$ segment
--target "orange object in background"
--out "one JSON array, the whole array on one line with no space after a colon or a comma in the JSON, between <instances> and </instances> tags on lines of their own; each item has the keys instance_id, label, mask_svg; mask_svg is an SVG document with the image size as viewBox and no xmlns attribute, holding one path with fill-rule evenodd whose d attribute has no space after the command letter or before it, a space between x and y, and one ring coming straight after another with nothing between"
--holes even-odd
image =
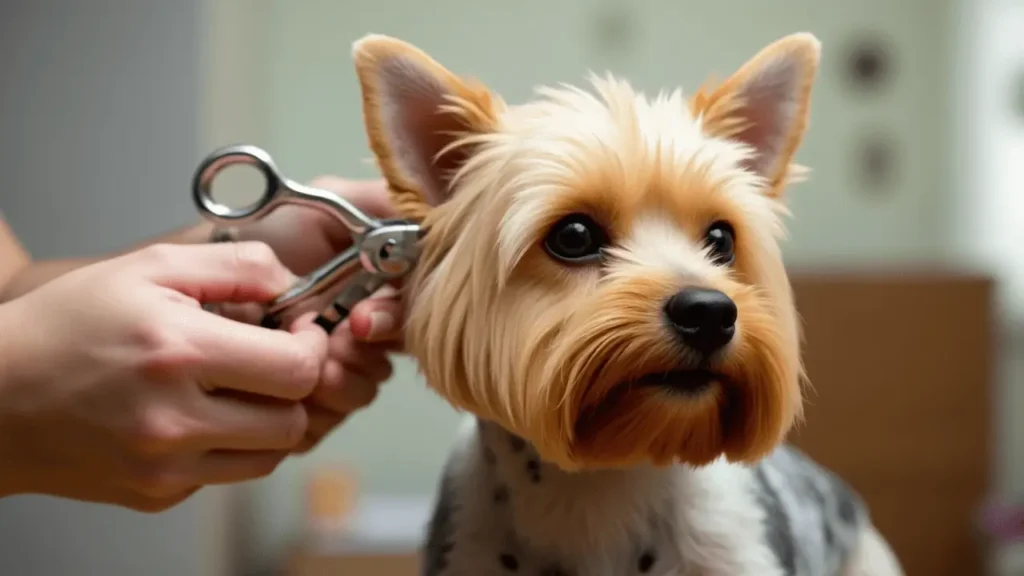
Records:
<instances>
[{"instance_id":1,"label":"orange object in background","mask_svg":"<svg viewBox=\"0 0 1024 576\"><path fill-rule=\"evenodd\" d=\"M414 576L419 573L419 548L432 507L432 495L396 496L360 492L355 472L342 464L313 468L306 483L306 509L305 526L288 561L286 572L289 576L320 576L324 574L390 576Z\"/></svg>"},{"instance_id":2,"label":"orange object in background","mask_svg":"<svg viewBox=\"0 0 1024 576\"><path fill-rule=\"evenodd\" d=\"M321 466L312 471L307 482L306 505L306 529L313 534L335 535L346 528L346 521L355 508L358 498L358 485L354 473L342 465Z\"/></svg>"}]
</instances>

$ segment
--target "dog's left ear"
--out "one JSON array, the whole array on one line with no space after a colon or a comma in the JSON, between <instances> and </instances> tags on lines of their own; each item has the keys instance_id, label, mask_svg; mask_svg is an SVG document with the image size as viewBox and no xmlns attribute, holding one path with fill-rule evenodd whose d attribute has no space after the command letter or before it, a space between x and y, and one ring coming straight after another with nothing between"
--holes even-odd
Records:
<instances>
[{"instance_id":1,"label":"dog's left ear","mask_svg":"<svg viewBox=\"0 0 1024 576\"><path fill-rule=\"evenodd\" d=\"M711 135L734 139L751 146L756 154L747 167L767 180L772 194L780 194L786 182L799 168L792 165L793 157L801 142L808 122L811 93L820 58L820 42L810 33L797 33L783 38L767 46L711 93L698 93L692 103L694 113L703 117L705 130Z\"/></svg>"},{"instance_id":2,"label":"dog's left ear","mask_svg":"<svg viewBox=\"0 0 1024 576\"><path fill-rule=\"evenodd\" d=\"M401 216L419 221L434 207L448 201L452 176L472 152L472 147L460 140L465 137L494 131L496 124L496 109L504 104L478 83L461 78L446 69L418 48L396 39L380 35L368 35L353 45L353 58L362 90L364 118L370 145L391 191L392 197Z\"/></svg>"}]
</instances>

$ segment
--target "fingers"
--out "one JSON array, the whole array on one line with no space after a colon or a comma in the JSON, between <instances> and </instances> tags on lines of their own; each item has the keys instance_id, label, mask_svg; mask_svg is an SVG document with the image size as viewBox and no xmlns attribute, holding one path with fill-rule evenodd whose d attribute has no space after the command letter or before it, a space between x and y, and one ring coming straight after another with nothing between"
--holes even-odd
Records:
<instances>
[{"instance_id":1,"label":"fingers","mask_svg":"<svg viewBox=\"0 0 1024 576\"><path fill-rule=\"evenodd\" d=\"M142 513L158 513L171 509L189 498L202 487L197 486L179 492L169 496L154 497L132 491L124 491L115 495L111 498L103 500L112 504L116 504Z\"/></svg>"},{"instance_id":2,"label":"fingers","mask_svg":"<svg viewBox=\"0 0 1024 576\"><path fill-rule=\"evenodd\" d=\"M354 371L377 382L389 379L392 372L392 366L388 356L389 350L385 345L381 344L358 341L351 330L337 329L328 342L328 360L325 366L325 372L332 361L338 363L347 371ZM321 382L328 375L321 373Z\"/></svg>"},{"instance_id":3,"label":"fingers","mask_svg":"<svg viewBox=\"0 0 1024 576\"><path fill-rule=\"evenodd\" d=\"M305 453L314 448L332 430L343 422L351 413L368 405L376 398L380 384L391 376L393 370L386 346L357 341L346 322L336 331L329 344L328 358L321 373L320 383L304 403L307 411L307 425L303 440L293 449L293 453Z\"/></svg>"},{"instance_id":4,"label":"fingers","mask_svg":"<svg viewBox=\"0 0 1024 576\"><path fill-rule=\"evenodd\" d=\"M323 376L320 383L310 396L309 401L337 413L348 413L367 406L376 398L380 381L372 379L350 369L344 369L341 363L335 360L329 360L323 369Z\"/></svg>"},{"instance_id":5,"label":"fingers","mask_svg":"<svg viewBox=\"0 0 1024 576\"><path fill-rule=\"evenodd\" d=\"M317 446L324 437L344 421L348 417L348 413L337 413L333 411L314 406L310 406L307 408L309 416L309 422L304 439L291 451L294 453L303 454L308 452Z\"/></svg>"},{"instance_id":6,"label":"fingers","mask_svg":"<svg viewBox=\"0 0 1024 576\"><path fill-rule=\"evenodd\" d=\"M289 450L273 452L246 452L216 451L205 454L199 462L195 477L198 482L205 485L212 484L224 484L240 482L264 477L270 475L291 451Z\"/></svg>"},{"instance_id":7,"label":"fingers","mask_svg":"<svg viewBox=\"0 0 1024 576\"><path fill-rule=\"evenodd\" d=\"M296 280L295 276L281 263L268 245L260 242L231 242L223 243L192 245L152 245L128 256L137 259L149 269L149 276L155 283L183 293L201 302L266 302L288 289Z\"/></svg>"},{"instance_id":8,"label":"fingers","mask_svg":"<svg viewBox=\"0 0 1024 576\"><path fill-rule=\"evenodd\" d=\"M266 329L237 322L212 314L200 312L188 319L190 325L189 340L199 357L194 364L194 374L204 385L288 400L296 400L306 397L318 383L322 364L326 356L327 346L327 334L312 322L314 315L306 315L293 324L290 332Z\"/></svg>"},{"instance_id":9,"label":"fingers","mask_svg":"<svg viewBox=\"0 0 1024 576\"><path fill-rule=\"evenodd\" d=\"M265 315L265 311L264 307L256 303L229 303L218 304L215 313L232 320L254 325L258 325Z\"/></svg>"},{"instance_id":10,"label":"fingers","mask_svg":"<svg viewBox=\"0 0 1024 576\"><path fill-rule=\"evenodd\" d=\"M162 512L175 506L193 495L200 488L195 486L187 488L169 487L162 491L151 484L147 485L138 480L143 480L137 473L132 481L121 477L121 482L97 481L98 479L85 476L76 478L74 483L61 485L44 493L65 498L113 505L145 513Z\"/></svg>"},{"instance_id":11,"label":"fingers","mask_svg":"<svg viewBox=\"0 0 1024 576\"><path fill-rule=\"evenodd\" d=\"M262 400L257 397L232 393L215 393L209 395L202 410L204 420L207 424L193 444L195 448L202 450L233 450L286 451L291 449L303 439L308 423L306 411L301 404Z\"/></svg>"},{"instance_id":12,"label":"fingers","mask_svg":"<svg viewBox=\"0 0 1024 576\"><path fill-rule=\"evenodd\" d=\"M393 368L388 357L388 351L384 346L358 342L349 330L339 327L329 343L328 359L324 364L319 383L309 398L309 402L338 414L350 413L366 406L376 398L380 383L390 378Z\"/></svg>"},{"instance_id":13,"label":"fingers","mask_svg":"<svg viewBox=\"0 0 1024 576\"><path fill-rule=\"evenodd\" d=\"M345 349L333 351L325 364L321 374L321 384L332 381L332 371L335 367L342 372L353 372L372 381L379 383L388 380L394 371L389 356L389 350L383 346L352 341L348 346L338 346L332 342L332 347Z\"/></svg>"},{"instance_id":14,"label":"fingers","mask_svg":"<svg viewBox=\"0 0 1024 576\"><path fill-rule=\"evenodd\" d=\"M395 342L400 341L402 336L401 321L404 314L399 292L390 286L386 286L369 298L364 300L354 307L349 317L349 322L352 332L358 339L369 342Z\"/></svg>"},{"instance_id":15,"label":"fingers","mask_svg":"<svg viewBox=\"0 0 1024 576\"><path fill-rule=\"evenodd\" d=\"M370 298L361 302L355 306L347 321L338 327L335 332L341 332L347 325L358 341L386 345L386 349L393 352L402 350L404 336L401 323L404 313L403 305L396 290L388 286ZM224 303L217 306L216 313L224 317L240 322L256 325L263 319L264 307L254 303ZM325 297L312 302L316 303L307 307L315 310L326 309L331 298ZM291 323L293 314L289 313L282 319L287 323Z\"/></svg>"},{"instance_id":16,"label":"fingers","mask_svg":"<svg viewBox=\"0 0 1024 576\"><path fill-rule=\"evenodd\" d=\"M268 476L293 451L233 451L217 450L203 453L193 454L157 463L137 463L130 482L120 489L100 500L115 502L130 508L145 512L157 512L170 508L191 496L202 487L207 485L236 483Z\"/></svg>"},{"instance_id":17,"label":"fingers","mask_svg":"<svg viewBox=\"0 0 1024 576\"><path fill-rule=\"evenodd\" d=\"M378 394L380 383L390 378L393 370L386 346L357 341L346 322L336 331L329 344L328 358L321 373L320 383L305 402L308 421L304 439L293 449L293 453L304 453L312 449L332 430L346 419L349 414L371 404Z\"/></svg>"}]
</instances>

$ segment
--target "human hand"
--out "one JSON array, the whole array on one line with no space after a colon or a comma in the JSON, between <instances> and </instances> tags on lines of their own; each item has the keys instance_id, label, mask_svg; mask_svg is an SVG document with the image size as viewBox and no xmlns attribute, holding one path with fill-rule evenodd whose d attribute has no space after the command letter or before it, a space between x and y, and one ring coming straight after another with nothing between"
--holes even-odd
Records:
<instances>
[{"instance_id":1,"label":"human hand","mask_svg":"<svg viewBox=\"0 0 1024 576\"><path fill-rule=\"evenodd\" d=\"M0 458L5 472L0 477L0 494L33 492L117 504L144 511L161 511L179 502L203 485L236 482L267 475L303 438L309 421L300 401L315 390L327 352L327 337L308 316L295 322L289 331L262 329L202 311L201 304L210 301L268 301L292 284L294 278L263 243L246 242L187 246L156 245L70 272L0 307Z\"/></svg>"},{"instance_id":2,"label":"human hand","mask_svg":"<svg viewBox=\"0 0 1024 576\"><path fill-rule=\"evenodd\" d=\"M351 413L368 405L376 397L379 385L392 375L389 353L402 350L400 324L403 313L398 291L392 286L387 286L373 296L354 307L348 319L334 330L330 339L327 361L322 371L320 384L306 401L309 417L307 436L295 451L307 452ZM351 235L345 227L322 212L308 207L288 205L279 208L263 219L241 230L241 239L258 240L271 246L282 262L298 275L307 274L351 245ZM395 212L389 200L384 180L355 181L332 177L314 179L311 186L336 193L371 215L380 218L395 217ZM251 307L247 310L225 308L224 314L251 322L257 322L262 312ZM330 300L329 296L316 303L317 310L325 308Z\"/></svg>"}]
</instances>

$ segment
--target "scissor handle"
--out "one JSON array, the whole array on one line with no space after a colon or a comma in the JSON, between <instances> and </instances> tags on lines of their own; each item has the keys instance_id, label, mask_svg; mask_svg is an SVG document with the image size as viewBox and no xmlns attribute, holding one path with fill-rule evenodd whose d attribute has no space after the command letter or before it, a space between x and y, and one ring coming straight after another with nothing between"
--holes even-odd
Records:
<instances>
[{"instance_id":1,"label":"scissor handle","mask_svg":"<svg viewBox=\"0 0 1024 576\"><path fill-rule=\"evenodd\" d=\"M260 148L250 145L233 145L214 151L201 162L195 173L192 185L193 199L199 211L209 219L224 225L261 219L276 207L278 197L287 192L288 187L286 179L281 175L269 154ZM263 176L265 187L258 199L249 205L238 208L233 208L213 199L212 194L212 186L217 175L227 168L235 165L247 165L255 167Z\"/></svg>"}]
</instances>

